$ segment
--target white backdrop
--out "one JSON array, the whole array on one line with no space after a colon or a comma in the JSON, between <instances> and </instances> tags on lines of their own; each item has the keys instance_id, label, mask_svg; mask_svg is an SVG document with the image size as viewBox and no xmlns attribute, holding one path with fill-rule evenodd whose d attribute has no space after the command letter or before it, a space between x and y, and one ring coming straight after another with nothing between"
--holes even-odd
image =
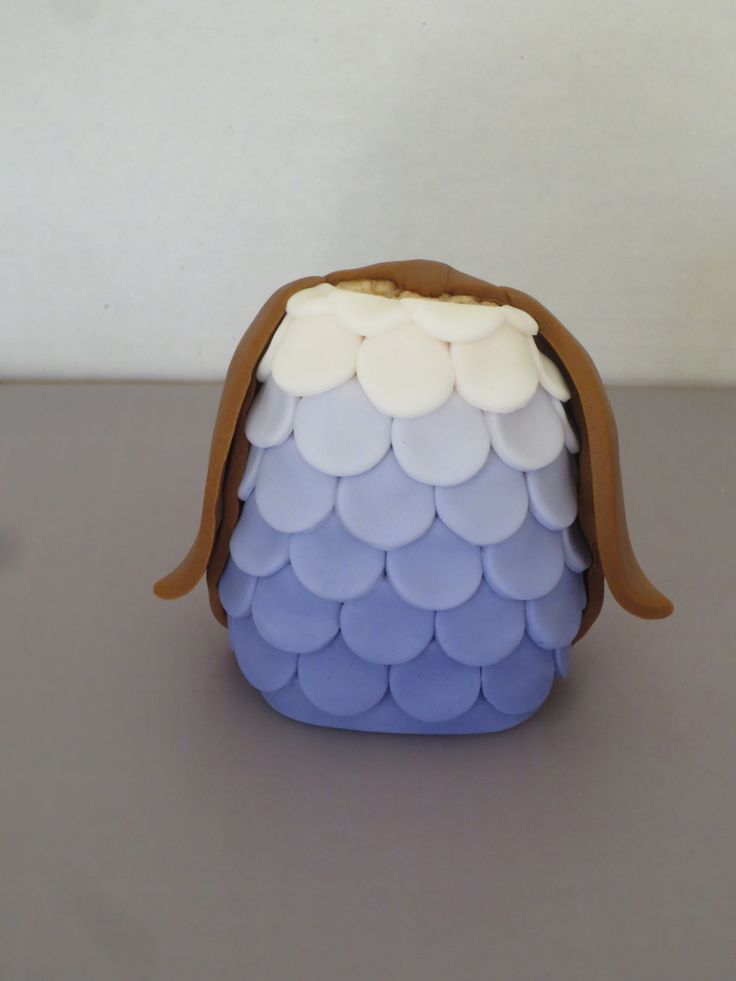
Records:
<instances>
[{"instance_id":1,"label":"white backdrop","mask_svg":"<svg viewBox=\"0 0 736 981\"><path fill-rule=\"evenodd\" d=\"M7 377L217 378L223 375L235 342L268 293L291 278L389 258L433 258L536 295L578 335L610 381L736 382L733 312L736 308L736 20L732 0L615 0L424 0L250 2L246 0L3 0L0 11L0 201L0 375Z\"/></svg>"}]
</instances>

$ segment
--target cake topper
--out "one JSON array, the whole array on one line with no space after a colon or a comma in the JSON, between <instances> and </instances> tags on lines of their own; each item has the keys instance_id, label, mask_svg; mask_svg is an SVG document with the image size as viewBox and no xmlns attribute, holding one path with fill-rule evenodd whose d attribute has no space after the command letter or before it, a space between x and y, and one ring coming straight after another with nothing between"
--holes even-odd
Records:
<instances>
[{"instance_id":1,"label":"cake topper","mask_svg":"<svg viewBox=\"0 0 736 981\"><path fill-rule=\"evenodd\" d=\"M277 711L307 723L390 732L462 733L500 730L527 719L544 702L556 675L567 675L570 646L584 636L601 611L604 578L622 608L648 620L669 616L673 605L648 580L636 560L627 531L614 417L598 372L584 349L552 314L530 296L465 275L441 263L417 260L385 263L295 281L279 289L264 305L236 349L225 381L212 440L199 532L184 561L153 588L162 599L183 596L206 574L212 612L229 630L231 645L245 675Z\"/></svg>"}]
</instances>

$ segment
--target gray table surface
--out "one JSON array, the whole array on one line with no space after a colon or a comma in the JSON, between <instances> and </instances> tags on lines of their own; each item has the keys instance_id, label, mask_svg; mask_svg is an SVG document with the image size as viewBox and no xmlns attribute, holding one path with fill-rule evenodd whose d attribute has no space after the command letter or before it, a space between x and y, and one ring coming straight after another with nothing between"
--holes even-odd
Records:
<instances>
[{"instance_id":1,"label":"gray table surface","mask_svg":"<svg viewBox=\"0 0 736 981\"><path fill-rule=\"evenodd\" d=\"M636 979L730 979L736 978L736 644L733 637L736 596L736 391L614 389L632 534L643 565L678 605L675 617L659 624L633 620L608 599L599 622L575 651L573 673L532 722L502 735L458 738L363 735L303 727L273 714L243 680L228 650L225 632L210 616L203 588L175 604L154 600L150 583L182 557L194 534L218 387L205 385L5 385L0 393L0 978L6 979L236 979L250 981L464 981L468 979Z\"/></svg>"}]
</instances>

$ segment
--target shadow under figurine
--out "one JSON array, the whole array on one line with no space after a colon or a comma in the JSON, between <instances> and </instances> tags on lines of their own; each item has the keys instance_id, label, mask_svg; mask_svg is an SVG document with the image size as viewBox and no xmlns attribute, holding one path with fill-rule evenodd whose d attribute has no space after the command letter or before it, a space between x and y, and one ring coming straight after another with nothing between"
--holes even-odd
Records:
<instances>
[{"instance_id":1,"label":"shadow under figurine","mask_svg":"<svg viewBox=\"0 0 736 981\"><path fill-rule=\"evenodd\" d=\"M281 288L267 301L238 346L228 371L213 436L199 534L182 564L154 586L158 597L175 598L189 592L206 572L213 614L226 625L240 669L276 711L305 723L369 731L448 734L500 731L528 719L546 699L556 675L567 675L571 645L588 631L601 609L604 577L620 605L644 619L667 617L673 606L646 578L634 556L626 527L614 417L599 376L587 352L545 308L524 293L487 283L435 262L407 260L301 279Z\"/></svg>"}]
</instances>

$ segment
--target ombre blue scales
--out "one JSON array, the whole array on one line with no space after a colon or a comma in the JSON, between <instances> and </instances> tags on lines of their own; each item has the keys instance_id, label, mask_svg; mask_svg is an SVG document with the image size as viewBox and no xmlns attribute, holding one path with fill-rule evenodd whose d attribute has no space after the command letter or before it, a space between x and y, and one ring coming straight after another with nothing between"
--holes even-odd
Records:
<instances>
[{"instance_id":1,"label":"ombre blue scales","mask_svg":"<svg viewBox=\"0 0 736 981\"><path fill-rule=\"evenodd\" d=\"M228 617L230 643L244 676L276 711L304 723L367 731L426 734L458 734L500 731L528 719L546 700L556 676L565 676L586 600L583 576L591 558L578 524L576 461L563 444L559 410L540 388L533 408L500 419L468 405L456 392L442 408L419 419L390 419L373 408L355 378L323 394L298 398L285 394L270 377L259 393L245 423L251 449L239 493L244 503L218 590Z\"/></svg>"}]
</instances>

